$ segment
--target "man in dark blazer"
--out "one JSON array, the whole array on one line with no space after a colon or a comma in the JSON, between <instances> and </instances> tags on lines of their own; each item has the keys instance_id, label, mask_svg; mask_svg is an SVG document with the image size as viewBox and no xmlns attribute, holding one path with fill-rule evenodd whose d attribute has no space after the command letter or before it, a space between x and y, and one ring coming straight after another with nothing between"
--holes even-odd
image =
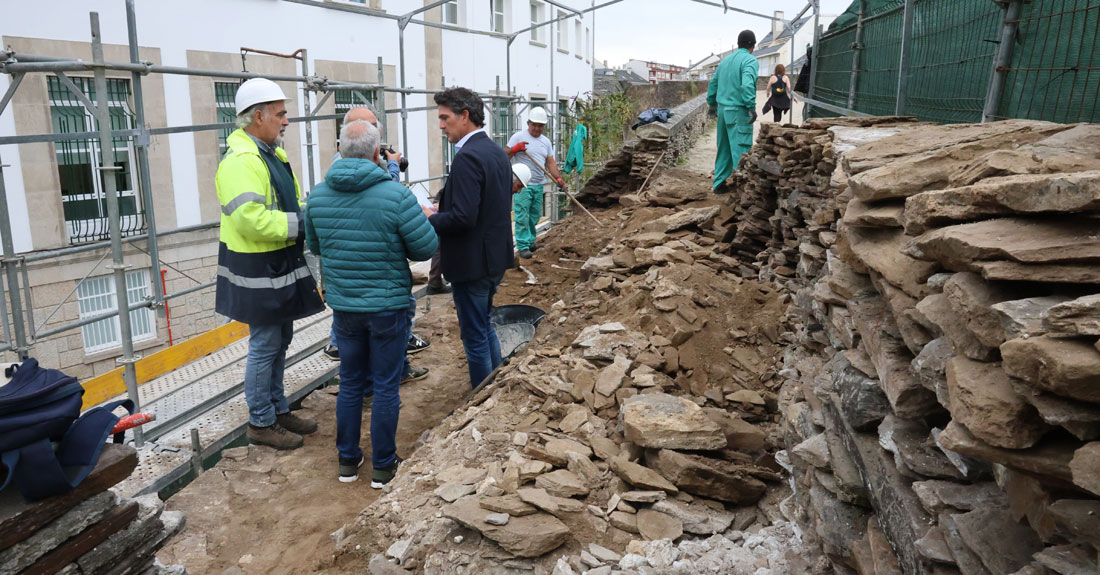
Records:
<instances>
[{"instance_id":1,"label":"man in dark blazer","mask_svg":"<svg viewBox=\"0 0 1100 575\"><path fill-rule=\"evenodd\" d=\"M453 296L473 388L477 387L502 361L499 342L490 320L493 297L505 271L514 265L513 241L511 232L512 174L508 156L484 131L484 111L482 99L468 88L450 88L435 95L441 129L455 146L455 154L447 180L438 198L439 211L429 218L439 238L443 276L453 285Z\"/></svg>"}]
</instances>

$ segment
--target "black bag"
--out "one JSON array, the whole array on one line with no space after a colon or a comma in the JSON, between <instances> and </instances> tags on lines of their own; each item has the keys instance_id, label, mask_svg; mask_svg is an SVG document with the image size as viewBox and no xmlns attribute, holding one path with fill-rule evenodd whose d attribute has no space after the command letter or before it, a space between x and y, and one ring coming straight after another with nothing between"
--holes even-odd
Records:
<instances>
[{"instance_id":1,"label":"black bag","mask_svg":"<svg viewBox=\"0 0 1100 575\"><path fill-rule=\"evenodd\" d=\"M29 502L66 492L77 486L94 468L107 437L119 418L112 411L121 405L133 414L133 401L124 400L91 409L81 415L83 389L78 380L58 370L41 368L35 358L28 358L22 364L12 365L5 370L13 379L0 389L0 459L5 472L0 477L0 491L12 483ZM124 432L114 435L114 443L122 443Z\"/></svg>"}]
</instances>

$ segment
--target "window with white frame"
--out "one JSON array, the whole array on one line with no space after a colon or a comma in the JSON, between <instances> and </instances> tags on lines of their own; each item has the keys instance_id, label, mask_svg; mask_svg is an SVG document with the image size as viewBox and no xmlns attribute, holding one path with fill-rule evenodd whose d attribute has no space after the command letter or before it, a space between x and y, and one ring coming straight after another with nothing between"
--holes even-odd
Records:
<instances>
[{"instance_id":1,"label":"window with white frame","mask_svg":"<svg viewBox=\"0 0 1100 575\"><path fill-rule=\"evenodd\" d=\"M460 8L458 0L453 0L443 4L442 8L443 12L443 23L453 25L459 25L459 16Z\"/></svg>"},{"instance_id":2,"label":"window with white frame","mask_svg":"<svg viewBox=\"0 0 1100 575\"><path fill-rule=\"evenodd\" d=\"M577 56L584 56L583 46L582 25L579 19L574 19L574 43L575 47L574 51Z\"/></svg>"},{"instance_id":3,"label":"window with white frame","mask_svg":"<svg viewBox=\"0 0 1100 575\"><path fill-rule=\"evenodd\" d=\"M505 0L490 0L490 10L491 16L490 29L494 32L501 33L505 33Z\"/></svg>"},{"instance_id":4,"label":"window with white frame","mask_svg":"<svg viewBox=\"0 0 1100 575\"><path fill-rule=\"evenodd\" d=\"M558 10L555 25L557 34L556 39L558 48L564 50L568 50L568 31L566 26L561 19L565 17L565 12Z\"/></svg>"},{"instance_id":5,"label":"window with white frame","mask_svg":"<svg viewBox=\"0 0 1100 575\"><path fill-rule=\"evenodd\" d=\"M78 307L81 319L117 310L118 306L113 274L85 279L77 287ZM89 354L116 348L121 346L121 334L118 315L83 326L82 331L85 353ZM130 311L130 319L133 342L151 339L156 336L156 324L154 312L148 307ZM151 295L148 269L126 271L127 302L143 301Z\"/></svg>"},{"instance_id":6,"label":"window with white frame","mask_svg":"<svg viewBox=\"0 0 1100 575\"><path fill-rule=\"evenodd\" d=\"M543 6L541 2L535 1L530 1L531 26L538 26L543 20ZM536 27L531 29L531 41L536 42L545 42L544 37L543 27Z\"/></svg>"},{"instance_id":7,"label":"window with white frame","mask_svg":"<svg viewBox=\"0 0 1100 575\"><path fill-rule=\"evenodd\" d=\"M585 27L584 52L586 61L591 61L592 55L591 49L590 30L588 27Z\"/></svg>"}]
</instances>

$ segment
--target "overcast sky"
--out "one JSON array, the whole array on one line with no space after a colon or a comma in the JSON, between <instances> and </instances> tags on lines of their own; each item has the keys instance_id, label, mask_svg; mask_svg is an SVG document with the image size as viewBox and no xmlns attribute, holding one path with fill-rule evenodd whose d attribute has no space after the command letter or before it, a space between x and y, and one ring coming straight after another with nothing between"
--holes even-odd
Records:
<instances>
[{"instance_id":1,"label":"overcast sky","mask_svg":"<svg viewBox=\"0 0 1100 575\"><path fill-rule=\"evenodd\" d=\"M734 12L723 13L722 8L697 3L690 0L625 0L617 4L596 11L595 57L602 63L605 59L611 67L620 66L631 58L686 66L690 61L694 63L713 52L718 53L732 48L740 31L747 28L755 31L758 39L770 31L770 20ZM743 0L728 0L729 5L752 11L770 13L774 10L784 10L786 18L791 18L806 5L806 0L770 0L766 2ZM840 14L851 4L851 0L821 0L822 14ZM720 4L722 0L711 0Z\"/></svg>"}]
</instances>

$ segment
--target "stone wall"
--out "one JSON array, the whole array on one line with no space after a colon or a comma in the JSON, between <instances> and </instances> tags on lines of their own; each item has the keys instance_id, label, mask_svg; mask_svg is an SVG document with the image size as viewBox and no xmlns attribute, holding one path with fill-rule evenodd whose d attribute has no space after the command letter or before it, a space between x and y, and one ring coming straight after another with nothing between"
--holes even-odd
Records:
<instances>
[{"instance_id":1,"label":"stone wall","mask_svg":"<svg viewBox=\"0 0 1100 575\"><path fill-rule=\"evenodd\" d=\"M668 81L653 84L629 86L625 91L626 94L634 104L634 113L636 114L648 108L672 108L692 99L701 94L706 94L708 81Z\"/></svg>"},{"instance_id":2,"label":"stone wall","mask_svg":"<svg viewBox=\"0 0 1100 575\"><path fill-rule=\"evenodd\" d=\"M819 123L765 130L733 184L739 209L732 253L742 260L742 273L776 280L796 294L790 313L794 343L785 353L781 396L788 467L796 493L788 511L841 573L1096 574L1100 527L1100 350L1100 248L1095 231L1100 199L1099 126L1020 121L950 126L916 125L887 119L877 127Z\"/></svg>"},{"instance_id":3,"label":"stone wall","mask_svg":"<svg viewBox=\"0 0 1100 575\"><path fill-rule=\"evenodd\" d=\"M690 148L691 144L706 128L706 95L702 94L673 108L672 115L667 123L656 122L639 127L636 131L637 137L626 142L617 154L604 164L579 192L578 196L581 200L594 205L604 206L614 204L622 194L629 194L642 184L653 171L655 164L659 161L667 167L674 166L684 153Z\"/></svg>"}]
</instances>

